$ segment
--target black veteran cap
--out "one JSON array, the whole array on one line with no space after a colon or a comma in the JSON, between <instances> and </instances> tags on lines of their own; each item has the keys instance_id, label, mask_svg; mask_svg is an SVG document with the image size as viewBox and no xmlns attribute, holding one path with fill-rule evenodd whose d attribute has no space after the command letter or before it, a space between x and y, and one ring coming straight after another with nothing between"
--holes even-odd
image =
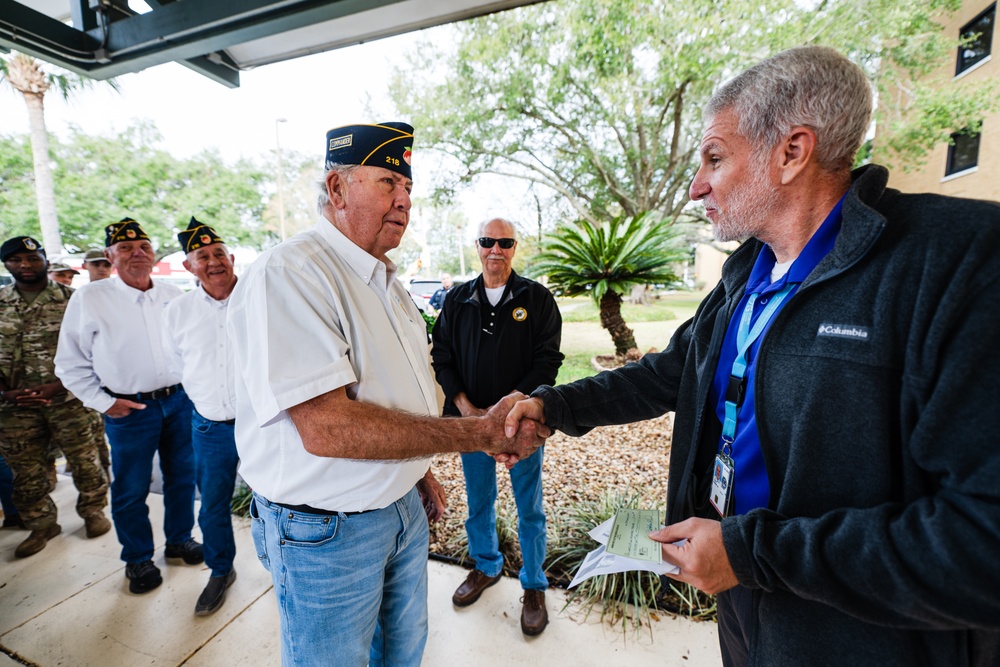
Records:
<instances>
[{"instance_id":1,"label":"black veteran cap","mask_svg":"<svg viewBox=\"0 0 1000 667\"><path fill-rule=\"evenodd\" d=\"M116 223L109 224L106 228L106 235L105 246L109 247L117 243L126 241L149 240L148 236L141 227L137 221L127 217Z\"/></svg>"},{"instance_id":2,"label":"black veteran cap","mask_svg":"<svg viewBox=\"0 0 1000 667\"><path fill-rule=\"evenodd\" d=\"M191 252L201 247L217 243L224 243L223 239L215 232L213 228L198 221L192 216L187 229L178 233L177 237L180 245L185 253Z\"/></svg>"},{"instance_id":3,"label":"black veteran cap","mask_svg":"<svg viewBox=\"0 0 1000 667\"><path fill-rule=\"evenodd\" d=\"M326 168L336 165L361 165L382 167L401 174L407 178L411 178L411 157L413 142L413 126L399 122L386 122L372 125L352 125L331 129L327 134Z\"/></svg>"},{"instance_id":4,"label":"black veteran cap","mask_svg":"<svg viewBox=\"0 0 1000 667\"><path fill-rule=\"evenodd\" d=\"M13 254L24 251L33 252L38 251L45 255L44 249L40 243L31 237L25 236L18 236L5 241L0 248L0 261L5 261Z\"/></svg>"}]
</instances>

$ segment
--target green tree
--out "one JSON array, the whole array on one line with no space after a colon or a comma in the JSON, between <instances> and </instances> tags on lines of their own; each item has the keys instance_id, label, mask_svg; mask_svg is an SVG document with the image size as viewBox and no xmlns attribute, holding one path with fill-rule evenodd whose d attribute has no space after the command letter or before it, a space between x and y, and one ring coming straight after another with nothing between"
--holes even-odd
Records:
<instances>
[{"instance_id":1,"label":"green tree","mask_svg":"<svg viewBox=\"0 0 1000 667\"><path fill-rule=\"evenodd\" d=\"M670 225L687 202L686 190L694 170L694 154L701 131L700 111L712 90L721 82L759 59L798 44L826 44L839 49L864 67L879 92L879 119L897 126L898 149L912 160L943 135L967 126L969 117L997 98L969 87L960 95L930 94L935 82L922 78L958 41L944 36L935 18L958 9L961 0L821 0L817 2L732 0L555 0L484 17L447 28L448 38L433 32L393 78L392 91L400 111L419 128L418 141L446 155L445 168L435 173L437 195L447 197L481 174L496 174L542 184L566 201L578 217L597 224L621 214L631 217L650 210ZM932 113L917 112L933 102ZM924 128L907 133L914 123ZM968 98L977 101L970 112Z\"/></svg>"},{"instance_id":2,"label":"green tree","mask_svg":"<svg viewBox=\"0 0 1000 667\"><path fill-rule=\"evenodd\" d=\"M154 126L148 122L137 124L111 136L90 136L72 127L66 142L54 137L51 148L58 213L66 246L74 251L104 243L104 226L127 215L137 219L151 236L159 257L177 250L176 232L186 227L191 216L213 225L230 244L262 248L277 242L277 232L264 229L263 214L269 193L274 191L271 170L246 159L227 165L216 151L207 151L187 159L177 159L158 146L162 139ZM0 223L4 235L37 234L39 214L30 206L32 173L25 161L26 142L14 137L0 137L0 204L4 210Z\"/></svg>"},{"instance_id":3,"label":"green tree","mask_svg":"<svg viewBox=\"0 0 1000 667\"><path fill-rule=\"evenodd\" d=\"M678 244L679 234L672 226L664 225L648 213L635 216L620 215L603 225L597 226L586 220L558 225L555 231L543 240L542 252L535 256L529 268L530 275L547 275L550 287L556 295L575 296L589 294L599 307L601 324L611 335L617 355L623 356L636 346L634 334L621 316L622 295L627 293L633 285L675 282L678 278L671 268L673 264L687 260L687 250Z\"/></svg>"},{"instance_id":4,"label":"green tree","mask_svg":"<svg viewBox=\"0 0 1000 667\"><path fill-rule=\"evenodd\" d=\"M43 245L52 256L61 255L63 251L50 162L49 139L44 116L44 96L54 85L66 99L74 92L92 85L93 80L67 72L47 72L43 70L39 61L25 54L11 53L0 57L0 84L6 82L24 98L28 113L33 161L36 200ZM117 83L112 79L105 82L117 90Z\"/></svg>"}]
</instances>

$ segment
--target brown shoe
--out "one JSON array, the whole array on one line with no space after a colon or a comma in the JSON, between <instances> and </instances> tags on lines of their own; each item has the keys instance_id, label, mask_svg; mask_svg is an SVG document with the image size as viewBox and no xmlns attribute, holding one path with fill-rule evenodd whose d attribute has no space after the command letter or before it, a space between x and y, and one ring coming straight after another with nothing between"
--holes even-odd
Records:
<instances>
[{"instance_id":1,"label":"brown shoe","mask_svg":"<svg viewBox=\"0 0 1000 667\"><path fill-rule=\"evenodd\" d=\"M48 541L61 533L61 526L58 524L54 524L45 529L32 531L27 539L18 546L15 551L15 557L20 558L30 557L44 549Z\"/></svg>"},{"instance_id":2,"label":"brown shoe","mask_svg":"<svg viewBox=\"0 0 1000 667\"><path fill-rule=\"evenodd\" d=\"M524 590L523 604L520 622L523 634L529 636L537 636L543 632L548 622L548 617L545 599L545 592L541 590Z\"/></svg>"},{"instance_id":3,"label":"brown shoe","mask_svg":"<svg viewBox=\"0 0 1000 667\"><path fill-rule=\"evenodd\" d=\"M84 518L85 523L86 535L89 538L96 538L109 532L112 526L111 521L102 514L95 514Z\"/></svg>"},{"instance_id":4,"label":"brown shoe","mask_svg":"<svg viewBox=\"0 0 1000 667\"><path fill-rule=\"evenodd\" d=\"M491 578L478 570L473 569L469 574L464 582L455 592L452 599L454 605L460 607L465 607L471 605L479 599L485 589L497 583L501 579L501 574Z\"/></svg>"}]
</instances>

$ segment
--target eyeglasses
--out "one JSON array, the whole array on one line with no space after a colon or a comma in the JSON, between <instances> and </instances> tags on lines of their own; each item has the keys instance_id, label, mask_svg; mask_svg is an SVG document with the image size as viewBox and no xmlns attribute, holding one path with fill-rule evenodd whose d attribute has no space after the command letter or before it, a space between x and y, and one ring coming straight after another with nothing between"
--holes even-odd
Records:
<instances>
[{"instance_id":1,"label":"eyeglasses","mask_svg":"<svg viewBox=\"0 0 1000 667\"><path fill-rule=\"evenodd\" d=\"M481 237L477 239L479 245L484 248L492 248L495 244L499 244L500 248L505 249L510 249L515 245L516 241L512 238L506 238L496 239L489 237Z\"/></svg>"}]
</instances>

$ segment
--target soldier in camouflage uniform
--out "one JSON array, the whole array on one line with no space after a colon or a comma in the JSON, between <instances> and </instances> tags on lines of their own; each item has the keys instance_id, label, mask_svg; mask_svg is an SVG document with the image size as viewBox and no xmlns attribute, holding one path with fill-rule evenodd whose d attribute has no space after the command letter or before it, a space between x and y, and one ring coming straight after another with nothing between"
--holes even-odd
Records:
<instances>
[{"instance_id":1,"label":"soldier in camouflage uniform","mask_svg":"<svg viewBox=\"0 0 1000 667\"><path fill-rule=\"evenodd\" d=\"M26 557L41 551L50 539L62 532L57 520L57 508L50 497L46 471L49 464L47 456L52 440L59 442L74 470L73 481L79 493L76 509L85 522L87 537L96 537L109 531L112 525L102 511L107 503L108 480L100 466L88 412L80 401L66 391L54 372L54 359L62 317L73 290L49 280L45 272L48 264L41 244L29 237L14 237L0 245L0 258L15 280L14 284L0 288L0 451L14 473L14 501L31 535L15 550L15 557Z\"/></svg>"}]
</instances>

